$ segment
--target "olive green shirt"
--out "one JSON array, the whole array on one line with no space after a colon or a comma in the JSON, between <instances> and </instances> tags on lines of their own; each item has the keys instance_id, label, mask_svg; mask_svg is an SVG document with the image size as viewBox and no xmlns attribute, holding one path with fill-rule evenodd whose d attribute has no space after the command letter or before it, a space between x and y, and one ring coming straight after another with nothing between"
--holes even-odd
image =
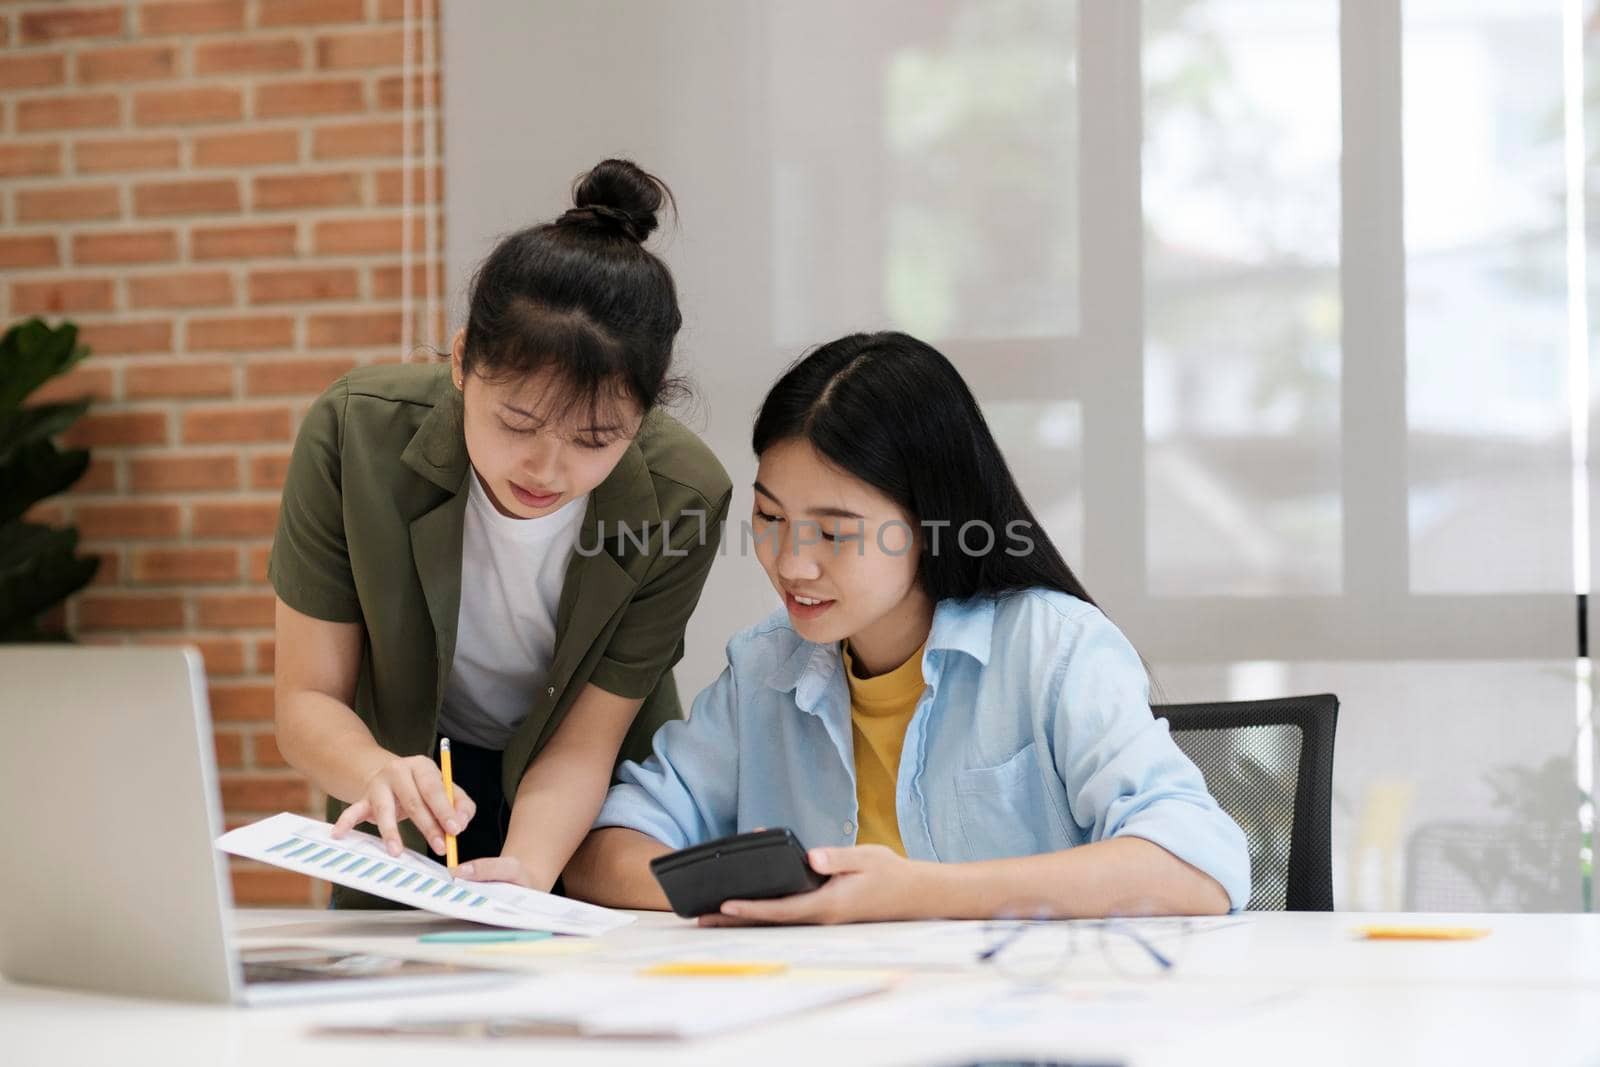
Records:
<instances>
[{"instance_id":1,"label":"olive green shirt","mask_svg":"<svg viewBox=\"0 0 1600 1067\"><path fill-rule=\"evenodd\" d=\"M431 754L454 651L460 602L464 519L471 473L462 424L462 400L444 363L366 366L339 380L314 403L301 426L288 471L267 575L280 598L297 611L327 621L363 624L366 638L353 707L380 745L400 755ZM670 670L683 654L683 633L717 553L732 491L727 473L701 439L666 414L652 411L610 475L591 492L557 606L557 636L546 684L531 694L528 714L503 751L502 786L508 800L586 683L644 703L623 744L620 758L644 759L657 727L683 713ZM402 827L408 846L426 848L409 822ZM329 819L345 806L330 799Z\"/></svg>"}]
</instances>

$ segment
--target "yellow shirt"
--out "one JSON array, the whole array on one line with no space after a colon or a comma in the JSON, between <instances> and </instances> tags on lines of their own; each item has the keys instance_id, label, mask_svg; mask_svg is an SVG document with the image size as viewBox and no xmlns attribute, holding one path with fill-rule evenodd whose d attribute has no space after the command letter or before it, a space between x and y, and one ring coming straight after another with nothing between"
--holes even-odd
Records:
<instances>
[{"instance_id":1,"label":"yellow shirt","mask_svg":"<svg viewBox=\"0 0 1600 1067\"><path fill-rule=\"evenodd\" d=\"M866 679L857 677L847 644L843 651L852 704L852 718L859 812L856 844L885 844L903 857L904 849L897 822L896 790L902 747L907 729L925 685L921 669L925 644L904 663L888 673Z\"/></svg>"}]
</instances>

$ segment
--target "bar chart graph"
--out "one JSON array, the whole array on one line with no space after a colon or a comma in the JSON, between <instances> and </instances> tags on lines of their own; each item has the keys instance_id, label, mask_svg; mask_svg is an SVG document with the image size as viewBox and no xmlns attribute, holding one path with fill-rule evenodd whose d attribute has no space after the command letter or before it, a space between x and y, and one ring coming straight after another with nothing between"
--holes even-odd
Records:
<instances>
[{"instance_id":1,"label":"bar chart graph","mask_svg":"<svg viewBox=\"0 0 1600 1067\"><path fill-rule=\"evenodd\" d=\"M442 878L411 869L399 861L385 861L298 835L291 835L266 849L268 854L280 854L284 860L297 860L297 866L308 868L333 869L354 879L350 884L360 887L362 883L382 885L391 883L394 890L407 890L419 896L428 896L475 908L488 904L489 897L457 883L447 876ZM308 874L320 875L318 870L306 870Z\"/></svg>"},{"instance_id":2,"label":"bar chart graph","mask_svg":"<svg viewBox=\"0 0 1600 1067\"><path fill-rule=\"evenodd\" d=\"M407 849L397 856L390 855L378 838L355 830L334 839L331 825L288 812L231 831L217 840L218 847L231 854L270 863L278 867L364 891L396 903L455 918L504 927L589 936L598 935L633 921L630 915L505 883L472 882L452 877L450 871L427 856Z\"/></svg>"}]
</instances>

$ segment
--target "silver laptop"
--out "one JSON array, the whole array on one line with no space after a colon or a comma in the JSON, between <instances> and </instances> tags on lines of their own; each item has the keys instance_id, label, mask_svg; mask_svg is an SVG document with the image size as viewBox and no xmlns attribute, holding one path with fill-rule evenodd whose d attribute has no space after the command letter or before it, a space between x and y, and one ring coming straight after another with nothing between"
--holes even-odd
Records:
<instances>
[{"instance_id":1,"label":"silver laptop","mask_svg":"<svg viewBox=\"0 0 1600 1067\"><path fill-rule=\"evenodd\" d=\"M226 858L212 845L222 827L203 662L193 649L0 645L0 811L6 814L7 842L0 850L0 973L16 981L189 1001L254 1003L377 993L414 993L424 986L499 979L501 972L443 963L298 946L268 947L241 955L231 942L231 895Z\"/></svg>"}]
</instances>

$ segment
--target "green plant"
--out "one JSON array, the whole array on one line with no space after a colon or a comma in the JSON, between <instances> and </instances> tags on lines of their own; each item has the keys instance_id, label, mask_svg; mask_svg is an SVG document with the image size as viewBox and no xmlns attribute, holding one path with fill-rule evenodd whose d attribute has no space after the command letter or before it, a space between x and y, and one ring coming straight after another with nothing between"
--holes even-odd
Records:
<instances>
[{"instance_id":1,"label":"green plant","mask_svg":"<svg viewBox=\"0 0 1600 1067\"><path fill-rule=\"evenodd\" d=\"M30 404L23 403L40 385L66 372L90 354L78 341L78 328L67 322L53 328L33 317L9 328L0 339L0 642L59 640L67 635L43 629L42 617L93 578L100 560L77 554L78 532L74 527L55 527L22 518L33 505L70 487L85 472L90 456L84 449L59 450L52 440L87 410L88 399Z\"/></svg>"}]
</instances>

